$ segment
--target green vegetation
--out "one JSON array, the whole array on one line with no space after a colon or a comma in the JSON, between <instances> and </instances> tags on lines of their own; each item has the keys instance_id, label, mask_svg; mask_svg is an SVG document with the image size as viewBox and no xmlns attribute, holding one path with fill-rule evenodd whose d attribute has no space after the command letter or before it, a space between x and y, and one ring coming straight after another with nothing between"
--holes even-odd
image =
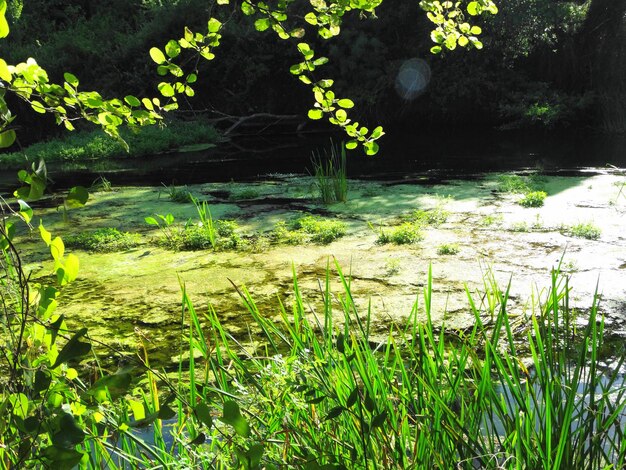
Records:
<instances>
[{"instance_id":1,"label":"green vegetation","mask_svg":"<svg viewBox=\"0 0 626 470\"><path fill-rule=\"evenodd\" d=\"M450 244L441 244L437 249L437 254L442 255L455 255L459 253L460 249L459 245L457 244L452 243Z\"/></svg>"},{"instance_id":2,"label":"green vegetation","mask_svg":"<svg viewBox=\"0 0 626 470\"><path fill-rule=\"evenodd\" d=\"M479 220L478 224L485 227L490 227L495 225L499 225L503 222L504 218L502 214L489 214L484 216Z\"/></svg>"},{"instance_id":3,"label":"green vegetation","mask_svg":"<svg viewBox=\"0 0 626 470\"><path fill-rule=\"evenodd\" d=\"M515 232L529 232L529 227L527 222L523 221L519 222L517 222L511 225L509 229L510 231Z\"/></svg>"},{"instance_id":4,"label":"green vegetation","mask_svg":"<svg viewBox=\"0 0 626 470\"><path fill-rule=\"evenodd\" d=\"M320 153L314 154L312 161L314 170L315 186L323 203L328 204L335 202L346 202L348 195L347 166L345 145L342 143L339 148L331 143L330 153L324 152L324 156Z\"/></svg>"},{"instance_id":5,"label":"green vegetation","mask_svg":"<svg viewBox=\"0 0 626 470\"><path fill-rule=\"evenodd\" d=\"M522 199L518 201L518 204L524 207L529 208L539 207L543 206L545 198L547 197L547 193L543 191L533 191L525 194L525 195Z\"/></svg>"},{"instance_id":6,"label":"green vegetation","mask_svg":"<svg viewBox=\"0 0 626 470\"><path fill-rule=\"evenodd\" d=\"M429 225L438 226L446 222L449 216L449 212L440 205L430 210L417 210L410 214L408 218L413 221L420 224L425 225Z\"/></svg>"},{"instance_id":7,"label":"green vegetation","mask_svg":"<svg viewBox=\"0 0 626 470\"><path fill-rule=\"evenodd\" d=\"M347 227L345 223L339 220L331 219L327 219L311 215L306 215L296 219L288 224L284 222L278 222L270 236L271 240L275 243L296 245L311 242L323 244L327 244L344 236L347 231Z\"/></svg>"},{"instance_id":8,"label":"green vegetation","mask_svg":"<svg viewBox=\"0 0 626 470\"><path fill-rule=\"evenodd\" d=\"M191 194L186 186L182 187L178 187L171 185L173 186L166 187L167 193L169 197L173 202L181 203L186 203L193 202L195 197Z\"/></svg>"},{"instance_id":9,"label":"green vegetation","mask_svg":"<svg viewBox=\"0 0 626 470\"><path fill-rule=\"evenodd\" d=\"M422 223L412 222L404 222L399 225L390 229L387 233L381 226L377 240L377 244L384 244L391 243L399 245L409 244L413 244L423 240L422 227Z\"/></svg>"},{"instance_id":10,"label":"green vegetation","mask_svg":"<svg viewBox=\"0 0 626 470\"><path fill-rule=\"evenodd\" d=\"M253 199L259 198L260 194L258 190L253 188L248 188L240 191L234 192L229 195L229 199L235 201Z\"/></svg>"},{"instance_id":11,"label":"green vegetation","mask_svg":"<svg viewBox=\"0 0 626 470\"><path fill-rule=\"evenodd\" d=\"M76 235L66 236L64 241L66 246L70 248L75 248L98 252L104 252L123 251L134 247L141 243L141 236L138 234L133 234L126 232L121 232L115 228L103 228L88 232L82 232Z\"/></svg>"},{"instance_id":12,"label":"green vegetation","mask_svg":"<svg viewBox=\"0 0 626 470\"><path fill-rule=\"evenodd\" d=\"M121 129L120 134L128 144L129 148L128 154L124 145L118 139L105 135L100 131L91 131L73 132L60 139L37 143L25 148L22 152L0 154L0 168L21 169L24 165L24 154L32 161L38 161L42 159L47 162L65 161L70 162L87 161L110 158L133 157L141 157L176 150L182 146L202 142L216 142L220 136L215 129L201 120L191 122L179 121L171 121L163 126L149 126L133 132L126 129Z\"/></svg>"},{"instance_id":13,"label":"green vegetation","mask_svg":"<svg viewBox=\"0 0 626 470\"><path fill-rule=\"evenodd\" d=\"M600 238L601 234L601 229L591 222L587 222L585 223L579 223L572 225L568 227L564 227L562 231L568 235L579 238L582 238L590 240L596 240Z\"/></svg>"}]
</instances>

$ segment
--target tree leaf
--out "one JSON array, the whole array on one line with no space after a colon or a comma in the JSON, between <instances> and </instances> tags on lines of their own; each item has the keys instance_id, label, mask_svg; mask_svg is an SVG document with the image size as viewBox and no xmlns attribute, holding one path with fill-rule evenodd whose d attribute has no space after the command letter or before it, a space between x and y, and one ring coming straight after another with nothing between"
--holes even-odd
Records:
<instances>
[{"instance_id":1,"label":"tree leaf","mask_svg":"<svg viewBox=\"0 0 626 470\"><path fill-rule=\"evenodd\" d=\"M319 109L310 109L308 112L308 117L313 120L318 120L322 118L323 116L323 112Z\"/></svg>"},{"instance_id":2,"label":"tree leaf","mask_svg":"<svg viewBox=\"0 0 626 470\"><path fill-rule=\"evenodd\" d=\"M354 107L354 103L352 100L344 98L345 99L339 99L337 102L338 106L342 107L343 108L349 109Z\"/></svg>"},{"instance_id":3,"label":"tree leaf","mask_svg":"<svg viewBox=\"0 0 626 470\"><path fill-rule=\"evenodd\" d=\"M10 82L12 79L12 75L8 68L7 64L4 60L0 58L0 79L5 80L3 81Z\"/></svg>"},{"instance_id":4,"label":"tree leaf","mask_svg":"<svg viewBox=\"0 0 626 470\"><path fill-rule=\"evenodd\" d=\"M175 95L175 92L173 87L169 83L165 82L161 82L157 87L161 94L165 97L171 97Z\"/></svg>"},{"instance_id":5,"label":"tree leaf","mask_svg":"<svg viewBox=\"0 0 626 470\"><path fill-rule=\"evenodd\" d=\"M154 62L160 65L166 62L166 60L165 56L161 50L155 47L152 47L149 52L150 56Z\"/></svg>"},{"instance_id":6,"label":"tree leaf","mask_svg":"<svg viewBox=\"0 0 626 470\"><path fill-rule=\"evenodd\" d=\"M76 333L75 333L62 349L59 353L54 364L49 368L54 369L60 365L71 360L76 360L87 354L91 351L91 346L89 343L81 342L80 339L88 332L87 328L83 328Z\"/></svg>"},{"instance_id":7,"label":"tree leaf","mask_svg":"<svg viewBox=\"0 0 626 470\"><path fill-rule=\"evenodd\" d=\"M18 202L20 208L19 211L19 215L23 218L26 223L29 223L32 219L33 215L33 211L31 207L24 201L20 199Z\"/></svg>"},{"instance_id":8,"label":"tree leaf","mask_svg":"<svg viewBox=\"0 0 626 470\"><path fill-rule=\"evenodd\" d=\"M5 0L1 0L0 3L0 38L2 38L6 37L9 33L9 26L5 16L7 5Z\"/></svg>"},{"instance_id":9,"label":"tree leaf","mask_svg":"<svg viewBox=\"0 0 626 470\"><path fill-rule=\"evenodd\" d=\"M243 416L241 415L239 407L237 403L233 401L229 400L224 403L223 411L223 415L221 421L226 424L230 425L234 428L236 433L243 437L248 437L250 433L249 425Z\"/></svg>"},{"instance_id":10,"label":"tree leaf","mask_svg":"<svg viewBox=\"0 0 626 470\"><path fill-rule=\"evenodd\" d=\"M167 55L171 58L175 58L176 57L180 54L181 50L180 46L178 42L174 40L169 40L165 47L165 51Z\"/></svg>"},{"instance_id":11,"label":"tree leaf","mask_svg":"<svg viewBox=\"0 0 626 470\"><path fill-rule=\"evenodd\" d=\"M254 25L256 30L261 32L267 30L270 26L271 24L269 19L267 18L260 18L255 21Z\"/></svg>"},{"instance_id":12,"label":"tree leaf","mask_svg":"<svg viewBox=\"0 0 626 470\"><path fill-rule=\"evenodd\" d=\"M88 190L84 187L80 186L76 186L71 188L66 199L66 203L67 203L69 207L80 207L84 206L89 198L89 194Z\"/></svg>"}]
</instances>

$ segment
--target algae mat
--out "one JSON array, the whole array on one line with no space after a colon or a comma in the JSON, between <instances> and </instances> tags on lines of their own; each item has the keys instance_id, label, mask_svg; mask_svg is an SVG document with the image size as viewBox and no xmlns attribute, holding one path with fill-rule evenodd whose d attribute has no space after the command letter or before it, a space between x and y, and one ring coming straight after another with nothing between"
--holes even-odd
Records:
<instances>
[{"instance_id":1,"label":"algae mat","mask_svg":"<svg viewBox=\"0 0 626 470\"><path fill-rule=\"evenodd\" d=\"M626 178L616 171L596 171L574 177L541 177L534 180L548 195L542 208L524 208L518 204L521 194L502 192L503 176L489 174L473 180L453 180L432 184L420 179L388 182L350 181L348 201L325 206L316 199L313 178L281 174L255 183L204 184L186 187L197 198L208 202L214 219L236 219L241 236L262 239L276 224L309 213L343 221L347 227L346 236L327 245L307 244L296 246L275 245L268 241L244 251L173 251L153 244L160 232L143 221L147 215L172 213L176 224L197 223L198 216L193 203L173 203L165 188L121 188L92 194L86 207L71 211L65 219L59 211L50 209L43 215L47 228L62 236L108 226L140 234L141 244L129 250L111 253L77 252L81 262L81 278L63 290L59 309L73 324L87 325L94 336L127 351L135 351L140 341L165 361L177 351L186 319L181 317L181 287L182 283L201 313L211 305L234 336L253 341L255 331L234 286L247 288L265 316L278 319L280 302L289 308L294 271L311 313L321 310L321 290L329 264L337 314L342 290L334 262L351 278L352 293L361 315L371 308L374 333L384 336L393 322L401 325L417 302L420 315L424 315L421 294L432 265L434 321L452 330L470 328L474 320L467 303L466 288L475 294L475 302L489 302L484 280L495 279L502 290L511 282L509 310L520 323L527 322L533 297L541 296L550 282L550 269L558 265L571 277L573 307L580 309L582 323L598 286L602 309L612 334L626 335ZM389 232L419 210L445 213L439 224L423 226L421 242L406 245L378 244L380 232ZM34 277L49 275L50 267L41 249L28 260ZM600 230L599 238L592 240L573 236L572 227L583 224Z\"/></svg>"}]
</instances>

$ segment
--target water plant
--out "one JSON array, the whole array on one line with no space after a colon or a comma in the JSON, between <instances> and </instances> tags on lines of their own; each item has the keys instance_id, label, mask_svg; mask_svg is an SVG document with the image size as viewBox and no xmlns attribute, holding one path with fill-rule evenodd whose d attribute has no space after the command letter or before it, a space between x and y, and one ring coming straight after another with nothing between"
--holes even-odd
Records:
<instances>
[{"instance_id":1,"label":"water plant","mask_svg":"<svg viewBox=\"0 0 626 470\"><path fill-rule=\"evenodd\" d=\"M138 234L134 234L127 232L120 232L117 228L107 227L87 232L82 232L76 235L70 235L65 237L65 246L72 248L76 248L98 252L104 252L123 251L134 247L141 243L141 236Z\"/></svg>"},{"instance_id":2,"label":"water plant","mask_svg":"<svg viewBox=\"0 0 626 470\"><path fill-rule=\"evenodd\" d=\"M404 222L399 225L394 227L387 231L383 230L382 225L380 228L377 240L377 244L384 244L391 243L399 245L410 244L416 243L423 240L422 225L416 222Z\"/></svg>"},{"instance_id":3,"label":"water plant","mask_svg":"<svg viewBox=\"0 0 626 470\"><path fill-rule=\"evenodd\" d=\"M504 218L502 214L487 214L489 215L484 215L478 223L482 226L488 227L501 224L503 222Z\"/></svg>"},{"instance_id":4,"label":"water plant","mask_svg":"<svg viewBox=\"0 0 626 470\"><path fill-rule=\"evenodd\" d=\"M324 244L330 243L344 236L347 232L347 227L345 223L336 219L323 218L318 216L310 215L304 215L288 223L281 221L277 223L270 237L276 244L289 244L294 245L309 242Z\"/></svg>"},{"instance_id":5,"label":"water plant","mask_svg":"<svg viewBox=\"0 0 626 470\"><path fill-rule=\"evenodd\" d=\"M434 208L429 210L416 210L411 213L408 219L424 225L429 225L438 226L446 222L450 214L447 210L446 210L440 205L438 205Z\"/></svg>"},{"instance_id":6,"label":"water plant","mask_svg":"<svg viewBox=\"0 0 626 470\"><path fill-rule=\"evenodd\" d=\"M346 202L348 194L346 151L343 142L338 148L331 141L330 152L318 153L314 153L311 161L313 166L315 183L314 183L322 201L325 204L330 204L334 202Z\"/></svg>"},{"instance_id":7,"label":"water plant","mask_svg":"<svg viewBox=\"0 0 626 470\"><path fill-rule=\"evenodd\" d=\"M523 198L518 201L518 204L522 206L527 208L534 207L540 207L544 205L544 202L547 196L547 193L543 191L533 191L525 194Z\"/></svg>"},{"instance_id":8,"label":"water plant","mask_svg":"<svg viewBox=\"0 0 626 470\"><path fill-rule=\"evenodd\" d=\"M596 240L600 238L601 234L601 229L591 222L586 222L584 223L578 223L564 228L564 232L569 235L574 237L587 239L590 240Z\"/></svg>"},{"instance_id":9,"label":"water plant","mask_svg":"<svg viewBox=\"0 0 626 470\"><path fill-rule=\"evenodd\" d=\"M229 195L229 199L235 201L252 199L256 199L260 196L260 192L254 188L247 188L242 190L234 192Z\"/></svg>"},{"instance_id":10,"label":"water plant","mask_svg":"<svg viewBox=\"0 0 626 470\"><path fill-rule=\"evenodd\" d=\"M182 203L186 203L193 202L194 198L192 194L191 194L186 186L181 187L177 187L173 185L169 186L166 186L167 193L169 197L173 202Z\"/></svg>"},{"instance_id":11,"label":"water plant","mask_svg":"<svg viewBox=\"0 0 626 470\"><path fill-rule=\"evenodd\" d=\"M446 243L439 245L437 249L437 253L440 255L455 255L459 253L460 249L459 245L454 243Z\"/></svg>"}]
</instances>

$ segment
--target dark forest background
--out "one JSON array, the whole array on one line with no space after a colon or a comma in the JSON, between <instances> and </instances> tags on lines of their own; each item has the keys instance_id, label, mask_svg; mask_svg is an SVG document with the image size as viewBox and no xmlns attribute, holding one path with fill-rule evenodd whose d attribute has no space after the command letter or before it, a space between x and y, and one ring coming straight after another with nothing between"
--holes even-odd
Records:
<instances>
[{"instance_id":1,"label":"dark forest background","mask_svg":"<svg viewBox=\"0 0 626 470\"><path fill-rule=\"evenodd\" d=\"M357 103L355 117L362 121L411 130L439 128L471 127L511 129L532 127L545 129L582 128L600 132L623 132L626 128L626 0L559 1L555 0L508 0L499 2L500 14L482 20L484 50L458 50L439 56L429 54L431 25L415 0L387 0L376 12L378 19L347 18L340 36L329 41L313 38L313 31L307 33L307 41L315 43L316 55L328 55L330 62L319 70L327 78L335 78L337 90ZM62 81L63 72L70 71L79 77L82 89L97 89L105 96L157 96L156 85L160 80L147 51L154 45L161 47L171 38L181 38L184 26L204 30L213 3L206 0L86 0L69 2L61 0L8 1L12 35L0 46L0 55L12 64L33 56L50 74L53 80ZM236 12L222 18L227 24L216 61L199 63L200 80L195 96L182 103L178 115L189 119L192 110L241 116L259 112L305 115L312 102L311 92L289 73L289 66L300 60L292 43L277 40L272 33L257 33L251 19ZM424 58L432 69L432 79L425 93L410 101L398 97L394 85L400 65L413 58ZM24 142L41 140L63 131L19 103L11 103L25 132L20 133ZM295 3L304 13L308 2Z\"/></svg>"}]
</instances>

